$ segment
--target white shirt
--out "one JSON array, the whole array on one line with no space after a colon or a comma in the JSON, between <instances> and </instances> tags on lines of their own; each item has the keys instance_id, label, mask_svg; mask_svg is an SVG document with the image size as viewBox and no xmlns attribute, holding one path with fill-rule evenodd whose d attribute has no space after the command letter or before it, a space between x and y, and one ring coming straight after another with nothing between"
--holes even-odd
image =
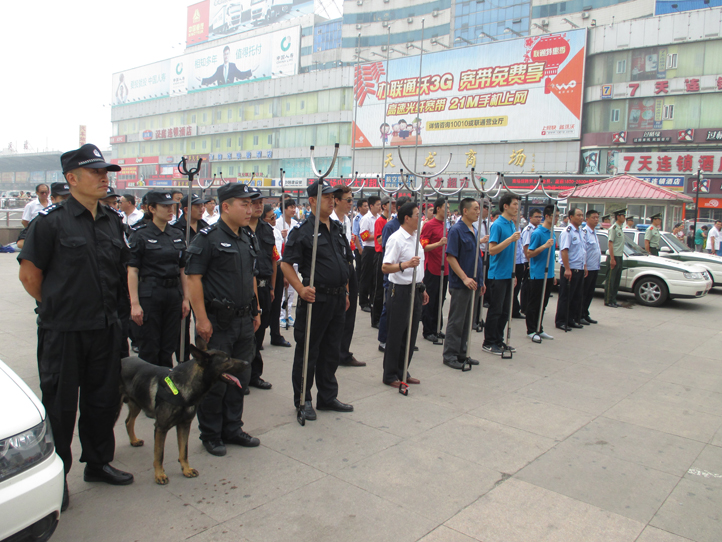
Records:
<instances>
[{"instance_id":1,"label":"white shirt","mask_svg":"<svg viewBox=\"0 0 722 542\"><path fill-rule=\"evenodd\" d=\"M330 218L339 222L343 225L344 231L350 246L353 237L352 226L350 218L346 215L343 216L343 220L340 219L334 210L330 216ZM352 256L355 258L353 251L352 252Z\"/></svg>"},{"instance_id":2,"label":"white shirt","mask_svg":"<svg viewBox=\"0 0 722 542\"><path fill-rule=\"evenodd\" d=\"M218 221L220 217L220 213L218 211L216 206L215 213L211 216L207 211L204 211L202 218L202 219L210 225L214 224Z\"/></svg>"},{"instance_id":3,"label":"white shirt","mask_svg":"<svg viewBox=\"0 0 722 542\"><path fill-rule=\"evenodd\" d=\"M712 227L709 231L707 241L707 249L716 252L719 250L720 244L720 240L722 237L722 232L715 227Z\"/></svg>"},{"instance_id":4,"label":"white shirt","mask_svg":"<svg viewBox=\"0 0 722 542\"><path fill-rule=\"evenodd\" d=\"M367 212L361 219L359 227L359 236L361 240L364 247L375 247L374 238L374 225L378 215L374 216L371 212ZM369 233L366 240L363 239L363 235L364 231Z\"/></svg>"},{"instance_id":5,"label":"white shirt","mask_svg":"<svg viewBox=\"0 0 722 542\"><path fill-rule=\"evenodd\" d=\"M278 230L274 227L273 229L276 249L278 253L278 255L281 255L282 251L283 243L283 238L279 230Z\"/></svg>"},{"instance_id":6,"label":"white shirt","mask_svg":"<svg viewBox=\"0 0 722 542\"><path fill-rule=\"evenodd\" d=\"M285 216L282 215L282 217L276 220L276 225L274 229L278 231L281 236L282 240L282 244L285 244L285 240L288 238L283 239L282 230L286 229L289 230L287 237L291 229L297 227L299 223L296 219L292 217L290 223L285 221ZM279 254L281 253L279 250Z\"/></svg>"},{"instance_id":7,"label":"white shirt","mask_svg":"<svg viewBox=\"0 0 722 542\"><path fill-rule=\"evenodd\" d=\"M397 264L401 262L406 262L415 256L416 248L418 246L418 255L420 259L420 264L416 268L416 284L423 282L424 272L424 252L417 240L416 233L409 235L403 227L394 233L388 238L383 258L383 264ZM402 272L397 271L388 275L389 281L395 284L404 285L411 285L414 267L405 267Z\"/></svg>"},{"instance_id":8,"label":"white shirt","mask_svg":"<svg viewBox=\"0 0 722 542\"><path fill-rule=\"evenodd\" d=\"M48 198L48 203L45 207L39 200L39 198L36 198L28 203L24 208L22 216L22 220L30 222L37 216L40 211L51 204L50 200Z\"/></svg>"},{"instance_id":9,"label":"white shirt","mask_svg":"<svg viewBox=\"0 0 722 542\"><path fill-rule=\"evenodd\" d=\"M135 224L139 221L144 218L144 213L138 209L135 209L130 215L126 215L123 219L123 223L131 226Z\"/></svg>"}]
</instances>

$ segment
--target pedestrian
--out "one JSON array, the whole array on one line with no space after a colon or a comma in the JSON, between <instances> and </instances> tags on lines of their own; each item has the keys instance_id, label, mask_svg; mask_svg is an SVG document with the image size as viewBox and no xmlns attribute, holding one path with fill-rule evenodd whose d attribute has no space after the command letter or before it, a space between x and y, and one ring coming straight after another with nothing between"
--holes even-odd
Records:
<instances>
[{"instance_id":1,"label":"pedestrian","mask_svg":"<svg viewBox=\"0 0 722 542\"><path fill-rule=\"evenodd\" d=\"M339 362L341 336L346 313L350 304L348 298L348 266L352 261L349 245L339 223L330 219L333 208L335 188L325 181L317 181L307 188L310 205L316 210L319 196L321 201L319 218L312 213L308 219L290 232L281 263L284 274L299 294L300 300L296 309L296 321L299 325L294 327L294 336L296 344L292 375L295 405L297 409L304 408L306 420L316 420L316 414L312 405L311 389L315 378L317 391L316 409L343 412L352 412L354 407L338 400L338 383L335 375ZM313 303L308 350L306 389L302 391L308 303ZM314 239L315 220L320 220L315 265L314 288L310 287L310 277ZM298 266L302 281L293 270L294 265Z\"/></svg>"},{"instance_id":2,"label":"pedestrian","mask_svg":"<svg viewBox=\"0 0 722 542\"><path fill-rule=\"evenodd\" d=\"M685 236L683 227L682 223L678 223L674 226L673 230L673 234L680 243L684 244L685 242Z\"/></svg>"},{"instance_id":3,"label":"pedestrian","mask_svg":"<svg viewBox=\"0 0 722 542\"><path fill-rule=\"evenodd\" d=\"M249 224L252 212L251 199L260 196L241 183L231 183L218 188L221 218L213 225L199 231L189 247L185 272L188 277L191 304L196 318L196 335L206 341L209 349L221 350L237 360L253 360L255 353L254 333L260 325L255 276L255 254L251 239L244 228ZM197 410L201 441L208 452L216 456L226 455L226 444L234 444L246 447L257 447L261 441L243 431L244 392L234 384L216 380L209 393L201 400ZM238 377L244 390L249 385L251 370L250 366Z\"/></svg>"},{"instance_id":4,"label":"pedestrian","mask_svg":"<svg viewBox=\"0 0 722 542\"><path fill-rule=\"evenodd\" d=\"M270 333L270 344L274 346L287 347L291 347L291 343L282 336L280 330L280 319L281 307L284 296L284 284L285 280L279 263L276 267L276 278L273 297L269 327ZM281 216L280 207L272 210L267 204L264 208L264 221L271 226L273 230L276 250L280 256L283 251L284 240L279 229L276 228L277 220Z\"/></svg>"},{"instance_id":5,"label":"pedestrian","mask_svg":"<svg viewBox=\"0 0 722 542\"><path fill-rule=\"evenodd\" d=\"M297 210L296 200L286 197L284 203L284 212L281 221L276 223L276 229L281 233L283 240L281 256L283 255L289 232L300 224L294 217ZM280 327L285 328L289 326L294 326L295 322L291 314L291 308L294 303L296 292L289 285L287 277L284 273L284 288L280 312ZM296 273L298 268L295 268Z\"/></svg>"},{"instance_id":6,"label":"pedestrian","mask_svg":"<svg viewBox=\"0 0 722 542\"><path fill-rule=\"evenodd\" d=\"M645 250L654 256L658 256L659 254L661 235L659 230L662 219L661 212L650 217L651 224L645 232L644 238Z\"/></svg>"},{"instance_id":7,"label":"pedestrian","mask_svg":"<svg viewBox=\"0 0 722 542\"><path fill-rule=\"evenodd\" d=\"M366 362L357 360L350 350L350 346L353 338L358 300L358 282L353 261L349 263L349 307L346 312L340 347L339 365L345 366L360 367L366 366ZM352 224L348 215L353 202L352 189L345 185L340 185L334 193L334 210L330 218L339 222L350 246L352 258L355 261L355 240L352 231Z\"/></svg>"},{"instance_id":8,"label":"pedestrian","mask_svg":"<svg viewBox=\"0 0 722 542\"><path fill-rule=\"evenodd\" d=\"M360 222L363 217L368 211L368 201L364 198L360 198L357 202L357 208L352 223L352 231L356 246L355 251L355 257L357 277L360 276L361 254L362 254L363 246L360 236Z\"/></svg>"},{"instance_id":9,"label":"pedestrian","mask_svg":"<svg viewBox=\"0 0 722 542\"><path fill-rule=\"evenodd\" d=\"M383 258L383 254L384 250L381 243L383 228L391 217L396 211L396 199L385 195L381 200L381 211L374 224L374 248L375 252L373 265L374 269L372 287L373 297L371 301L372 310L371 313L371 327L377 329L383 308L385 291L383 283L384 279L384 274L382 270Z\"/></svg>"},{"instance_id":10,"label":"pedestrian","mask_svg":"<svg viewBox=\"0 0 722 542\"><path fill-rule=\"evenodd\" d=\"M65 182L56 182L51 184L50 195L51 204L57 204L67 199L70 194L69 185ZM16 242L18 249L22 249L24 245L25 237L26 239L29 226L22 229L20 233L17 242Z\"/></svg>"},{"instance_id":11,"label":"pedestrian","mask_svg":"<svg viewBox=\"0 0 722 542\"><path fill-rule=\"evenodd\" d=\"M471 315L471 306L475 298L482 296L485 289L482 271L483 264L477 242L477 227L480 211L479 203L471 198L465 198L460 202L461 218L448 232L448 242L445 247L446 255L451 272L449 276L449 285L451 297L443 354L443 363L454 369L462 369L466 363L477 365L479 362L468 357L468 346L467 341Z\"/></svg>"},{"instance_id":12,"label":"pedestrian","mask_svg":"<svg viewBox=\"0 0 722 542\"><path fill-rule=\"evenodd\" d=\"M179 344L181 318L187 318L190 310L187 280L181 270L185 267L186 253L186 244L181 232L168 224L174 212L175 204L169 192L151 191L148 195L148 205L152 220L146 225L139 226L132 234L130 240L131 257L128 266L128 288L131 306L131 318L138 327L139 335L135 337L139 345L139 356L148 363L169 368L173 368L173 355Z\"/></svg>"},{"instance_id":13,"label":"pedestrian","mask_svg":"<svg viewBox=\"0 0 722 542\"><path fill-rule=\"evenodd\" d=\"M517 245L515 275L517 280L514 289L514 294L512 314L512 318L524 319L526 311L528 290L527 279L528 281L529 265L528 259L526 256L526 251L530 243L531 234L541 221L541 211L538 209L533 209L529 214L529 222L521 230L521 236Z\"/></svg>"},{"instance_id":14,"label":"pedestrian","mask_svg":"<svg viewBox=\"0 0 722 542\"><path fill-rule=\"evenodd\" d=\"M122 194L120 201L120 210L124 213L123 223L129 226L133 226L138 222L144 218L145 214L144 212L136 208L136 198L131 194Z\"/></svg>"},{"instance_id":15,"label":"pedestrian","mask_svg":"<svg viewBox=\"0 0 722 542\"><path fill-rule=\"evenodd\" d=\"M704 225L696 231L695 236L695 252L703 252L705 248L708 233L708 226Z\"/></svg>"},{"instance_id":16,"label":"pedestrian","mask_svg":"<svg viewBox=\"0 0 722 542\"><path fill-rule=\"evenodd\" d=\"M601 261L601 250L596 232L596 228L599 222L599 212L595 210L591 209L586 212L586 224L582 229L582 233L586 254L586 274L584 278L582 289L582 306L580 323L583 325L594 324L598 324L597 320L591 318L589 310L595 292Z\"/></svg>"},{"instance_id":17,"label":"pedestrian","mask_svg":"<svg viewBox=\"0 0 722 542\"><path fill-rule=\"evenodd\" d=\"M26 228L29 224L38 214L41 210L51 205L49 198L50 190L49 186L43 183L36 186L35 192L38 198L32 200L26 204L23 210L21 221L23 228Z\"/></svg>"},{"instance_id":18,"label":"pedestrian","mask_svg":"<svg viewBox=\"0 0 722 542\"><path fill-rule=\"evenodd\" d=\"M557 284L555 273L556 250L553 229L558 217L554 205L546 205L543 212L544 220L532 233L526 255L530 262L529 279L529 297L526 315L526 321L527 337L532 338L538 333L542 339L551 340L555 338L543 330L543 318L551 293L552 286ZM540 311L542 324L540 325L539 315ZM542 304L542 294L544 290L544 296ZM546 279L546 286L543 284Z\"/></svg>"},{"instance_id":19,"label":"pedestrian","mask_svg":"<svg viewBox=\"0 0 722 542\"><path fill-rule=\"evenodd\" d=\"M122 222L116 211L98 203L108 188L108 171L119 171L121 167L107 163L96 145L88 144L60 155L62 170L70 191L70 197L63 203L41 210L29 229L24 246L18 257L20 264L19 278L25 289L38 303L38 350L39 383L43 404L53 433L55 450L63 461L66 478L72 464L71 446L78 408L81 414L78 429L82 450L80 461L86 463L83 479L87 482L105 482L116 486L133 483L133 475L110 466L115 450L114 428L119 404L121 327L118 316L118 300L127 294L125 269L130 253L124 240ZM67 509L69 496L66 480L62 508Z\"/></svg>"},{"instance_id":20,"label":"pedestrian","mask_svg":"<svg viewBox=\"0 0 722 542\"><path fill-rule=\"evenodd\" d=\"M424 224L421 233L420 241L424 251L425 260L424 281L429 298L429 302L422 307L422 334L425 339L435 343L446 335L438 330L443 329L443 318L440 326L438 319L440 290L442 291L441 298L442 308L446 296L449 280L449 263L445 260L443 273L441 269L442 252L446 250L447 234L444 222L448 212L448 205L445 198L441 197L434 202L432 218Z\"/></svg>"},{"instance_id":21,"label":"pedestrian","mask_svg":"<svg viewBox=\"0 0 722 542\"><path fill-rule=\"evenodd\" d=\"M119 200L120 196L114 192L113 188L108 187L105 198L101 199L99 203L106 205L113 208L119 212Z\"/></svg>"},{"instance_id":22,"label":"pedestrian","mask_svg":"<svg viewBox=\"0 0 722 542\"><path fill-rule=\"evenodd\" d=\"M687 238L686 242L688 247L693 251L695 250L695 230L693 225L690 225L688 235L687 233Z\"/></svg>"},{"instance_id":23,"label":"pedestrian","mask_svg":"<svg viewBox=\"0 0 722 542\"><path fill-rule=\"evenodd\" d=\"M408 372L404 374L407 342L409 344L408 353L408 365L411 363L423 305L430 301L423 284L424 270L424 253L420 246L418 234L419 210L417 204L408 201L398 210L399 229L389 237L383 259L383 272L389 275L388 314L388 336L383 361L383 383L399 389L403 380L408 384L420 384L419 379L410 376ZM409 331L409 311L412 311L411 326ZM412 284L415 270L417 283Z\"/></svg>"},{"instance_id":24,"label":"pedestrian","mask_svg":"<svg viewBox=\"0 0 722 542\"><path fill-rule=\"evenodd\" d=\"M617 298L623 267L623 260L625 241L623 226L625 220L626 208L611 212L606 218L614 216L615 222L609 229L608 241L607 274L605 282L605 306L614 308L618 308Z\"/></svg>"},{"instance_id":25,"label":"pedestrian","mask_svg":"<svg viewBox=\"0 0 722 542\"><path fill-rule=\"evenodd\" d=\"M722 228L722 221L717 220L712 228L709 229L707 240L707 248L710 253L714 255L722 255L722 232L720 231Z\"/></svg>"},{"instance_id":26,"label":"pedestrian","mask_svg":"<svg viewBox=\"0 0 722 542\"><path fill-rule=\"evenodd\" d=\"M169 224L174 225L182 215L182 210L180 207L180 203L183 198L183 192L178 189L172 189L170 192L173 200L177 203L174 211L174 215Z\"/></svg>"},{"instance_id":27,"label":"pedestrian","mask_svg":"<svg viewBox=\"0 0 722 542\"><path fill-rule=\"evenodd\" d=\"M515 261L515 251L514 244L521 238L514 221L518 215L520 199L517 195L507 193L500 198L499 207L501 214L491 225L489 240L489 270L486 285L489 298L489 305L484 331L485 336L482 348L485 352L500 356L504 350L516 351L503 342L503 332L508 320L512 293L513 289L512 278Z\"/></svg>"},{"instance_id":28,"label":"pedestrian","mask_svg":"<svg viewBox=\"0 0 722 542\"><path fill-rule=\"evenodd\" d=\"M202 201L204 208L202 219L209 225L214 224L219 219L220 215L217 209L216 198L210 197Z\"/></svg>"},{"instance_id":29,"label":"pedestrian","mask_svg":"<svg viewBox=\"0 0 722 542\"><path fill-rule=\"evenodd\" d=\"M586 268L586 252L581 230L584 215L581 209L572 207L568 212L569 225L561 232L559 246L562 263L560 270L559 296L555 320L556 327L565 331L584 328L580 322L582 308L584 279L587 275Z\"/></svg>"},{"instance_id":30,"label":"pedestrian","mask_svg":"<svg viewBox=\"0 0 722 542\"><path fill-rule=\"evenodd\" d=\"M359 272L359 304L362 311L371 313L371 304L374 295L373 286L375 251L374 225L381 210L381 199L377 196L371 196L368 198L369 212L364 215L359 224L359 236L362 242L363 248L361 256L361 268Z\"/></svg>"},{"instance_id":31,"label":"pedestrian","mask_svg":"<svg viewBox=\"0 0 722 542\"><path fill-rule=\"evenodd\" d=\"M488 241L491 225L493 221L489 211L489 203L483 200L482 205L481 227L479 235L481 239L480 250L482 261L486 258L488 250ZM485 287L485 293L480 296L474 298L475 308L474 306L473 329L477 332L483 332L484 324L482 317L482 309L488 306L488 291ZM486 286L488 276L488 266L485 264L483 281Z\"/></svg>"}]
</instances>

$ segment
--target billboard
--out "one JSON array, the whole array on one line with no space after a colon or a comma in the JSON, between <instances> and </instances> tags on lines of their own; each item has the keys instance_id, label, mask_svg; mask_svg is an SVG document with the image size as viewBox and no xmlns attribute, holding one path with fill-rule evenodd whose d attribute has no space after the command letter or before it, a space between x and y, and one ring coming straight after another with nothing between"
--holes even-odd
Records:
<instances>
[{"instance_id":1,"label":"billboard","mask_svg":"<svg viewBox=\"0 0 722 542\"><path fill-rule=\"evenodd\" d=\"M585 58L586 28L566 32L466 47L424 55L420 80L418 56L360 65L355 69L354 90L358 108L358 122L354 129L355 145L361 147L380 147L384 145L415 145L418 135L418 143L424 145L531 140L567 140L580 138Z\"/></svg>"},{"instance_id":2,"label":"billboard","mask_svg":"<svg viewBox=\"0 0 722 542\"><path fill-rule=\"evenodd\" d=\"M282 0L204 0L187 7L187 24L186 37L188 46L226 37L281 21L286 20L314 12L314 1Z\"/></svg>"},{"instance_id":3,"label":"billboard","mask_svg":"<svg viewBox=\"0 0 722 542\"><path fill-rule=\"evenodd\" d=\"M266 33L261 36L239 40L232 43L169 59L113 74L112 83L112 104L116 105L177 95L209 88L297 74L300 56L301 26Z\"/></svg>"}]
</instances>

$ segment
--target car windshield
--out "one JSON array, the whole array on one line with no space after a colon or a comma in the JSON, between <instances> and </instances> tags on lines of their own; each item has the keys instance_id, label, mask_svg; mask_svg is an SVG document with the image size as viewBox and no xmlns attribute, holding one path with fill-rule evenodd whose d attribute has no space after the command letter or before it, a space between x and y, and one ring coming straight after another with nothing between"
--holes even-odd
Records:
<instances>
[{"instance_id":1,"label":"car windshield","mask_svg":"<svg viewBox=\"0 0 722 542\"><path fill-rule=\"evenodd\" d=\"M643 248L634 242L627 239L625 241L624 253L628 256L637 256L650 255Z\"/></svg>"},{"instance_id":2,"label":"car windshield","mask_svg":"<svg viewBox=\"0 0 722 542\"><path fill-rule=\"evenodd\" d=\"M665 241L677 252L693 252L674 235L670 233L663 233L662 236Z\"/></svg>"}]
</instances>

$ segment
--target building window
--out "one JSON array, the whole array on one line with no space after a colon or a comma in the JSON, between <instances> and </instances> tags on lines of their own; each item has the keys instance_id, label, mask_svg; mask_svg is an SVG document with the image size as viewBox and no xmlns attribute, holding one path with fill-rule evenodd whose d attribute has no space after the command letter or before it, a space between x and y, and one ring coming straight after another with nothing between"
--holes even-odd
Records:
<instances>
[{"instance_id":1,"label":"building window","mask_svg":"<svg viewBox=\"0 0 722 542\"><path fill-rule=\"evenodd\" d=\"M222 113L219 109L216 113L216 120L220 121L222 118Z\"/></svg>"},{"instance_id":2,"label":"building window","mask_svg":"<svg viewBox=\"0 0 722 542\"><path fill-rule=\"evenodd\" d=\"M221 148L220 147L220 138L216 138L215 147L217 149Z\"/></svg>"},{"instance_id":3,"label":"building window","mask_svg":"<svg viewBox=\"0 0 722 542\"><path fill-rule=\"evenodd\" d=\"M231 137L227 138L227 148L230 148L231 146L231 138L229 138Z\"/></svg>"},{"instance_id":4,"label":"building window","mask_svg":"<svg viewBox=\"0 0 722 542\"><path fill-rule=\"evenodd\" d=\"M244 119L243 118L242 108L239 108L238 113L238 119L240 120Z\"/></svg>"},{"instance_id":5,"label":"building window","mask_svg":"<svg viewBox=\"0 0 722 542\"><path fill-rule=\"evenodd\" d=\"M256 116L260 114L260 106L258 105L254 105L254 115L256 115Z\"/></svg>"},{"instance_id":6,"label":"building window","mask_svg":"<svg viewBox=\"0 0 722 542\"><path fill-rule=\"evenodd\" d=\"M202 149L206 149L207 148L207 144L206 140L203 140L202 143Z\"/></svg>"},{"instance_id":7,"label":"building window","mask_svg":"<svg viewBox=\"0 0 722 542\"><path fill-rule=\"evenodd\" d=\"M229 120L229 122L232 118L232 109L228 109L227 112L227 120Z\"/></svg>"},{"instance_id":8,"label":"building window","mask_svg":"<svg viewBox=\"0 0 722 542\"><path fill-rule=\"evenodd\" d=\"M290 103L288 100L286 103L286 111L290 111Z\"/></svg>"},{"instance_id":9,"label":"building window","mask_svg":"<svg viewBox=\"0 0 722 542\"><path fill-rule=\"evenodd\" d=\"M616 72L617 74L621 74L626 73L626 59L617 62L616 68Z\"/></svg>"},{"instance_id":10,"label":"building window","mask_svg":"<svg viewBox=\"0 0 722 542\"><path fill-rule=\"evenodd\" d=\"M259 137L258 135L254 135L253 138L253 145L256 146L259 144Z\"/></svg>"},{"instance_id":11,"label":"building window","mask_svg":"<svg viewBox=\"0 0 722 542\"><path fill-rule=\"evenodd\" d=\"M153 129L154 127L154 119L150 119L150 128Z\"/></svg>"},{"instance_id":12,"label":"building window","mask_svg":"<svg viewBox=\"0 0 722 542\"><path fill-rule=\"evenodd\" d=\"M191 123L194 124L196 123L196 116L194 113L191 117Z\"/></svg>"},{"instance_id":13,"label":"building window","mask_svg":"<svg viewBox=\"0 0 722 542\"><path fill-rule=\"evenodd\" d=\"M618 123L620 118L620 109L612 109L611 112L611 120L609 120L613 123Z\"/></svg>"},{"instance_id":14,"label":"building window","mask_svg":"<svg viewBox=\"0 0 722 542\"><path fill-rule=\"evenodd\" d=\"M234 166L229 166L228 171L229 175L232 176L234 175L234 170L235 170Z\"/></svg>"},{"instance_id":15,"label":"building window","mask_svg":"<svg viewBox=\"0 0 722 542\"><path fill-rule=\"evenodd\" d=\"M267 138L267 141L269 145L272 145L273 141L273 135L271 134L269 134Z\"/></svg>"},{"instance_id":16,"label":"building window","mask_svg":"<svg viewBox=\"0 0 722 542\"><path fill-rule=\"evenodd\" d=\"M197 142L193 141L191 143L191 150L195 150L196 143Z\"/></svg>"},{"instance_id":17,"label":"building window","mask_svg":"<svg viewBox=\"0 0 722 542\"><path fill-rule=\"evenodd\" d=\"M305 109L305 102L306 101L302 100L300 102L300 109L303 110Z\"/></svg>"},{"instance_id":18,"label":"building window","mask_svg":"<svg viewBox=\"0 0 722 542\"><path fill-rule=\"evenodd\" d=\"M207 114L205 111L203 114L203 121L204 123L207 122Z\"/></svg>"},{"instance_id":19,"label":"building window","mask_svg":"<svg viewBox=\"0 0 722 542\"><path fill-rule=\"evenodd\" d=\"M239 136L238 139L238 147L241 148L242 148L242 136Z\"/></svg>"},{"instance_id":20,"label":"building window","mask_svg":"<svg viewBox=\"0 0 722 542\"><path fill-rule=\"evenodd\" d=\"M672 104L666 104L664 105L663 116L663 120L673 120L674 116L674 105Z\"/></svg>"},{"instance_id":21,"label":"building window","mask_svg":"<svg viewBox=\"0 0 722 542\"><path fill-rule=\"evenodd\" d=\"M678 66L677 61L678 54L676 53L672 53L667 55L667 59L666 68L669 69L677 69Z\"/></svg>"}]
</instances>

